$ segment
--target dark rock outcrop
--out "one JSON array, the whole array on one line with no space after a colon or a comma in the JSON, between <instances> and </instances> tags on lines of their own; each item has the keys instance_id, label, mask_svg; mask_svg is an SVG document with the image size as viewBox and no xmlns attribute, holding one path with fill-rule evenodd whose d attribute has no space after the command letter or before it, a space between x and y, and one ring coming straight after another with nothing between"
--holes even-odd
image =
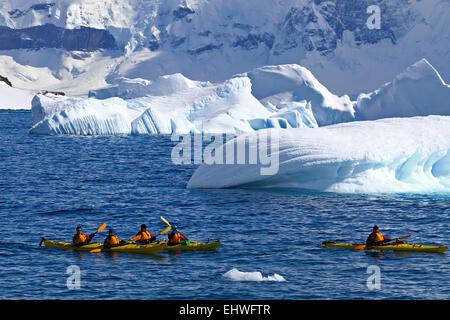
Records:
<instances>
[{"instance_id":1,"label":"dark rock outcrop","mask_svg":"<svg viewBox=\"0 0 450 320\"><path fill-rule=\"evenodd\" d=\"M8 27L0 26L0 50L23 49L56 48L62 48L71 51L94 51L100 49L113 49L118 47L113 36L106 30L85 27L81 27L77 29L64 29L51 24L44 24L46 25L32 27L23 29L12 29Z\"/></svg>"},{"instance_id":2,"label":"dark rock outcrop","mask_svg":"<svg viewBox=\"0 0 450 320\"><path fill-rule=\"evenodd\" d=\"M12 87L12 84L10 80L6 77L0 75L0 81L4 82L11 87Z\"/></svg>"},{"instance_id":3,"label":"dark rock outcrop","mask_svg":"<svg viewBox=\"0 0 450 320\"><path fill-rule=\"evenodd\" d=\"M65 93L60 91L50 91L44 90L40 92L43 95L51 94L56 95L65 96Z\"/></svg>"}]
</instances>

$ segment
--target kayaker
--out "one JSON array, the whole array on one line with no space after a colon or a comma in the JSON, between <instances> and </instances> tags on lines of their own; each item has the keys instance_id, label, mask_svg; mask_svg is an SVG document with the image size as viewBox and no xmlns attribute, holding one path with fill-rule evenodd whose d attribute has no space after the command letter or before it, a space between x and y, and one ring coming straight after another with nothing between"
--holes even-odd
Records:
<instances>
[{"instance_id":1,"label":"kayaker","mask_svg":"<svg viewBox=\"0 0 450 320\"><path fill-rule=\"evenodd\" d=\"M141 225L141 230L138 232L136 236L130 239L130 241L137 242L140 244L148 244L156 240L156 237L151 233L147 230L147 226L144 224Z\"/></svg>"},{"instance_id":2,"label":"kayaker","mask_svg":"<svg viewBox=\"0 0 450 320\"><path fill-rule=\"evenodd\" d=\"M73 238L73 240L72 242L74 246L80 246L84 245L89 244L95 235L95 233L93 233L88 236L87 234L83 233L82 232L82 228L80 225L76 227L76 233Z\"/></svg>"},{"instance_id":3,"label":"kayaker","mask_svg":"<svg viewBox=\"0 0 450 320\"><path fill-rule=\"evenodd\" d=\"M168 246L172 246L180 244L182 240L188 240L188 238L181 234L177 229L176 225L175 225L171 223L172 227L172 231L168 234Z\"/></svg>"},{"instance_id":4,"label":"kayaker","mask_svg":"<svg viewBox=\"0 0 450 320\"><path fill-rule=\"evenodd\" d=\"M115 247L121 245L122 245L127 242L123 240L121 240L116 236L114 231L113 229L109 229L109 231L108 235L105 239L104 243L104 247L107 248Z\"/></svg>"},{"instance_id":5,"label":"kayaker","mask_svg":"<svg viewBox=\"0 0 450 320\"><path fill-rule=\"evenodd\" d=\"M388 242L392 240L384 236L379 232L379 228L376 224L373 228L373 232L369 235L366 241L366 245L382 245L386 242Z\"/></svg>"}]
</instances>

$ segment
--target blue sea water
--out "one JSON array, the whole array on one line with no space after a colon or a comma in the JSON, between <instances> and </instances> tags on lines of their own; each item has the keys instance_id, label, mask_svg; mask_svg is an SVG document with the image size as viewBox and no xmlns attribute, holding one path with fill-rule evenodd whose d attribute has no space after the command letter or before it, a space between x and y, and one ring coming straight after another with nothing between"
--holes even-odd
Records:
<instances>
[{"instance_id":1,"label":"blue sea water","mask_svg":"<svg viewBox=\"0 0 450 320\"><path fill-rule=\"evenodd\" d=\"M450 270L448 254L377 252L322 248L321 241L334 240L356 243L364 241L374 224L378 224L386 236L393 237L411 234L410 242L425 244L449 244L449 196L433 194L359 195L309 192L294 190L223 189L219 190L188 190L186 185L196 165L173 165L169 157L174 143L166 136L123 136L89 137L37 136L28 134L32 114L28 111L0 111L0 299L448 299L450 295ZM152 256L143 255L76 252L38 246L41 237L69 242L79 223L88 234L106 222L121 238L128 239L138 231L140 224L146 223L155 235L166 227L159 215L177 223L179 229L191 239L201 241L219 239L223 242L216 252L165 252ZM234 281L222 275L233 268L243 272L261 272L264 277L277 273L287 281ZM67 287L67 267L77 265L81 271L81 288L73 291ZM369 290L367 267L379 266L381 289ZM96 240L103 241L106 232L96 235Z\"/></svg>"}]
</instances>

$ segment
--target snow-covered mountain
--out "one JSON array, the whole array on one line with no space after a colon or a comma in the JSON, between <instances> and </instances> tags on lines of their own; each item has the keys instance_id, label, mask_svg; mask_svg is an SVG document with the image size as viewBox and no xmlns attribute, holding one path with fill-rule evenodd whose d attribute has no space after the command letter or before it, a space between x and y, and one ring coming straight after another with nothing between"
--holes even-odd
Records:
<instances>
[{"instance_id":1,"label":"snow-covered mountain","mask_svg":"<svg viewBox=\"0 0 450 320\"><path fill-rule=\"evenodd\" d=\"M440 71L445 81L450 76L450 32L448 26L450 4L447 0L196 0L3 0L0 9L0 74L8 76L19 88L61 91L80 95L113 85L113 80L121 77L154 80L163 75L180 73L193 80L217 82L224 81L234 75L262 66L294 63L306 67L331 91L340 95L371 91L381 86L407 67L424 57ZM378 5L380 22L379 28L369 27L373 13L368 7Z\"/></svg>"}]
</instances>

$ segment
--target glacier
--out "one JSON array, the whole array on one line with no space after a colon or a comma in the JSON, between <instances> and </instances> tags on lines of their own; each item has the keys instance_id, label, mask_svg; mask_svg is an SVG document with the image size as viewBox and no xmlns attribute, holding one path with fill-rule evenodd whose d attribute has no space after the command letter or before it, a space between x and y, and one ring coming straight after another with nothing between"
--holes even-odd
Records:
<instances>
[{"instance_id":1,"label":"glacier","mask_svg":"<svg viewBox=\"0 0 450 320\"><path fill-rule=\"evenodd\" d=\"M226 81L218 83L191 80L180 74L162 76L153 81L119 78L114 80L117 85L100 90L93 90L89 98L64 96L36 95L32 102L33 126L29 132L37 134L59 134L84 135L200 133L226 133L237 134L270 128L313 128L345 122L386 118L434 115L450 115L450 86L445 83L436 69L427 60L423 59L409 67L381 88L369 93L362 93L353 102L348 95L336 96L320 83L307 68L295 64L266 66L236 75Z\"/></svg>"},{"instance_id":2,"label":"glacier","mask_svg":"<svg viewBox=\"0 0 450 320\"><path fill-rule=\"evenodd\" d=\"M274 154L269 153L270 157L278 159L278 172L273 175L261 175L262 164L203 164L197 169L188 182L187 188L228 188L232 187L251 188L296 188L317 191L347 193L433 192L450 192L450 116L427 116L427 117L389 118L370 121L358 121L315 128L267 129L241 135L221 146L226 154L227 144L242 143L249 141L258 141L258 147L267 150L274 150ZM262 134L270 134L279 138L273 140L255 139Z\"/></svg>"}]
</instances>

